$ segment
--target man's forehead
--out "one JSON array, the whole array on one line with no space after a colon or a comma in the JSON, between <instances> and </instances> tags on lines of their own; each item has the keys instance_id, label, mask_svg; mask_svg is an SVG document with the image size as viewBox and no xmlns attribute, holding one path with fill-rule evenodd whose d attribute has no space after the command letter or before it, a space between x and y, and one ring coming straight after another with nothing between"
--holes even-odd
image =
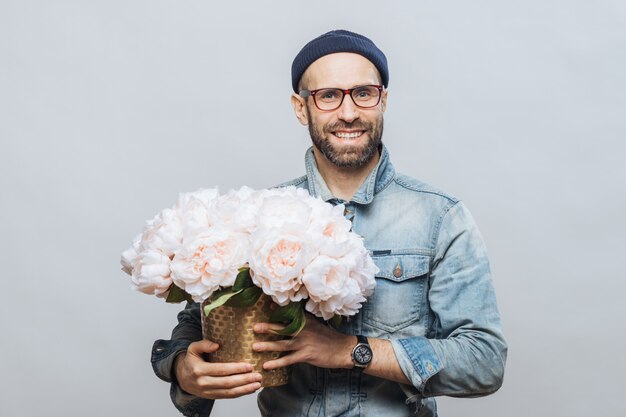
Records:
<instances>
[{"instance_id":1,"label":"man's forehead","mask_svg":"<svg viewBox=\"0 0 626 417\"><path fill-rule=\"evenodd\" d=\"M340 52L323 56L312 63L305 71L302 79L303 85L310 89L322 88L331 86L334 87L351 88L357 85L372 84L379 84L381 79L379 72L374 64L366 58L361 55L354 53Z\"/></svg>"}]
</instances>

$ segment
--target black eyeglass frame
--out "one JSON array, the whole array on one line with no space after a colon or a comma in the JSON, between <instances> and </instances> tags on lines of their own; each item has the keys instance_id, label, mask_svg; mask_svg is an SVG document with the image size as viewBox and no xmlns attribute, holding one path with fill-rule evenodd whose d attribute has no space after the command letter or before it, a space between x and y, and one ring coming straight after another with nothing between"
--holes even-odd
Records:
<instances>
[{"instance_id":1,"label":"black eyeglass frame","mask_svg":"<svg viewBox=\"0 0 626 417\"><path fill-rule=\"evenodd\" d=\"M348 89L344 89L329 87L312 90L308 90L304 89L299 91L299 95L304 98L311 96L313 99L315 106L321 111L334 111L341 107L345 98L346 94L349 94L354 104L359 108L365 109L369 109L377 106L380 102L382 95L382 91L384 90L384 86L380 85L361 85ZM319 91L323 91L326 90L334 90L341 91L343 95L336 108L330 109L321 109L317 102L316 95ZM373 87L379 90L378 99L376 103L370 106L363 106L358 104L352 95L352 92L356 90L365 87Z\"/></svg>"}]
</instances>

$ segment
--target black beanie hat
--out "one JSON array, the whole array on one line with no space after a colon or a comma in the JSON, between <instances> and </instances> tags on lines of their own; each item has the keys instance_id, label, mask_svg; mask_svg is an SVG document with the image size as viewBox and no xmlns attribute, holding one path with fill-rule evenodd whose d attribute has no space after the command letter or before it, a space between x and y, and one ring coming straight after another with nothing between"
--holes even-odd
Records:
<instances>
[{"instance_id":1,"label":"black beanie hat","mask_svg":"<svg viewBox=\"0 0 626 417\"><path fill-rule=\"evenodd\" d=\"M387 64L387 60L384 54L371 40L364 36L359 34L344 30L333 30L322 35L314 39L305 45L295 58L292 64L291 75L292 73L292 85L294 92L298 93L298 85L301 78L306 69L316 60L326 55L341 52L349 52L361 55L373 63L378 70L382 78L382 84L386 87L388 86L389 76Z\"/></svg>"}]
</instances>

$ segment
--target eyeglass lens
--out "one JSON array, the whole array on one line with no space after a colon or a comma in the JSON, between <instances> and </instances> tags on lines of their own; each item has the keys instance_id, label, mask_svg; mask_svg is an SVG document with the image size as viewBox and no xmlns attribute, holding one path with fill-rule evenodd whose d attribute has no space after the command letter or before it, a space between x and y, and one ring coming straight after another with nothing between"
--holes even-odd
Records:
<instances>
[{"instance_id":1,"label":"eyeglass lens","mask_svg":"<svg viewBox=\"0 0 626 417\"><path fill-rule=\"evenodd\" d=\"M317 91L314 98L317 105L321 110L333 110L337 108L341 105L344 96L344 92L340 89L324 89ZM379 89L373 86L364 86L356 88L351 91L351 96L357 106L365 108L376 106L379 103L380 93Z\"/></svg>"}]
</instances>

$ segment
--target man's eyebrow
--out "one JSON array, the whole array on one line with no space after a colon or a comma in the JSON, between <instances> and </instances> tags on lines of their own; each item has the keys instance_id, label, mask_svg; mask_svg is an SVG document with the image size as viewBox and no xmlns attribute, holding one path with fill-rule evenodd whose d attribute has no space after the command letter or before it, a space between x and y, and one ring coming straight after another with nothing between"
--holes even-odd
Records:
<instances>
[{"instance_id":1,"label":"man's eyebrow","mask_svg":"<svg viewBox=\"0 0 626 417\"><path fill-rule=\"evenodd\" d=\"M353 84L351 87L345 88L337 86L327 85L316 88L308 88L307 90L311 91L315 90L326 89L338 89L343 90L348 89L352 89L360 87L368 86L373 85L381 85L377 82L363 82L365 83L361 83ZM302 88L300 90L304 89L306 88Z\"/></svg>"}]
</instances>

